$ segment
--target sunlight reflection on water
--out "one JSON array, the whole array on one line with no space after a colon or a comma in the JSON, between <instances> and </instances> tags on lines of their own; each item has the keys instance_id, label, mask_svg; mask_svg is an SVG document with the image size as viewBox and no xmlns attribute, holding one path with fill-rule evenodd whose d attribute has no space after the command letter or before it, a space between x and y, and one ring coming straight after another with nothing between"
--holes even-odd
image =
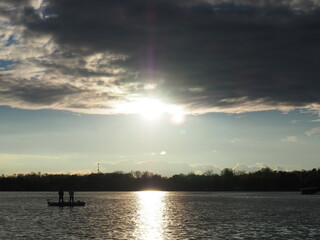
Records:
<instances>
[{"instance_id":1,"label":"sunlight reflection on water","mask_svg":"<svg viewBox=\"0 0 320 240\"><path fill-rule=\"evenodd\" d=\"M267 193L251 192L151 192L76 192L76 199L83 200L87 203L85 207L64 208L48 207L45 199L57 200L57 192L0 192L0 239L123 239L137 240L146 239L150 240L157 239L263 239L320 239L320 203L319 205L320 195L305 196L295 192L290 193L286 192Z\"/></svg>"},{"instance_id":2,"label":"sunlight reflection on water","mask_svg":"<svg viewBox=\"0 0 320 240\"><path fill-rule=\"evenodd\" d=\"M164 234L165 224L164 215L166 210L165 199L166 192L154 191L145 191L141 192L136 192L138 200L137 227L134 234L138 239L142 239L147 240L153 239L155 240L164 238Z\"/></svg>"}]
</instances>

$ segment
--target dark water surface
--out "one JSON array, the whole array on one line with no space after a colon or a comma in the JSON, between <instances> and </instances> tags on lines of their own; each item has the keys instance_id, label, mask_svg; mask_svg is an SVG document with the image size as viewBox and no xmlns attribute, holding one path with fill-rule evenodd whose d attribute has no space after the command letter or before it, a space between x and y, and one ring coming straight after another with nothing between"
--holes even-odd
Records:
<instances>
[{"instance_id":1,"label":"dark water surface","mask_svg":"<svg viewBox=\"0 0 320 240\"><path fill-rule=\"evenodd\" d=\"M57 193L49 192L0 192L0 239L144 239L148 240L159 239L320 239L320 195L305 196L298 193L216 192L211 193L203 192L77 192L74 198L86 201L87 207L47 207L46 199L57 200Z\"/></svg>"}]
</instances>

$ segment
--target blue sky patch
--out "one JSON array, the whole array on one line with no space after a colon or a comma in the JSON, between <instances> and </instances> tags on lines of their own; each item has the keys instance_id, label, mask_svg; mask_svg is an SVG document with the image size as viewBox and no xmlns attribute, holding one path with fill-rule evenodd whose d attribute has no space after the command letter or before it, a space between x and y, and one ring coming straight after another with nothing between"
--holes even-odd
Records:
<instances>
[{"instance_id":1,"label":"blue sky patch","mask_svg":"<svg viewBox=\"0 0 320 240\"><path fill-rule=\"evenodd\" d=\"M5 46L7 47L13 45L15 45L19 44L19 40L18 42L14 37L14 35L11 35L8 40Z\"/></svg>"},{"instance_id":2,"label":"blue sky patch","mask_svg":"<svg viewBox=\"0 0 320 240\"><path fill-rule=\"evenodd\" d=\"M13 69L14 64L18 63L16 61L8 60L1 60L0 58L0 71L5 71Z\"/></svg>"}]
</instances>

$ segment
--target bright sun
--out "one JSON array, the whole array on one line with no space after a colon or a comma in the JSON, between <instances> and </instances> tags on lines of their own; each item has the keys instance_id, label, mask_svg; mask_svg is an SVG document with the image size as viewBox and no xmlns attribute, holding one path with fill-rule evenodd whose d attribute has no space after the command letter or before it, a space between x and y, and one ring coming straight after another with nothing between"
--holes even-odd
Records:
<instances>
[{"instance_id":1,"label":"bright sun","mask_svg":"<svg viewBox=\"0 0 320 240\"><path fill-rule=\"evenodd\" d=\"M142 115L143 119L147 120L148 121L154 121L158 119L165 114L170 116L171 121L176 124L180 124L184 122L185 118L185 116L181 108L177 107L178 106L166 104L158 100L149 98L142 98L140 99L135 101L124 105L124 111L130 113L138 113Z\"/></svg>"}]
</instances>

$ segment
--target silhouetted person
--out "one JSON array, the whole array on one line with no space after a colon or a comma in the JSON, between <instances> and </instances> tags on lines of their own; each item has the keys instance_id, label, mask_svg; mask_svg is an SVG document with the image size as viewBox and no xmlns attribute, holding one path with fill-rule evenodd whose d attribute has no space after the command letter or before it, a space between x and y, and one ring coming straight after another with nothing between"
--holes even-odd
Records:
<instances>
[{"instance_id":1,"label":"silhouetted person","mask_svg":"<svg viewBox=\"0 0 320 240\"><path fill-rule=\"evenodd\" d=\"M61 188L59 191L59 203L62 202L64 202L63 196L64 198L64 192Z\"/></svg>"},{"instance_id":2,"label":"silhouetted person","mask_svg":"<svg viewBox=\"0 0 320 240\"><path fill-rule=\"evenodd\" d=\"M74 201L74 192L75 191L71 190L69 192L69 201L73 203Z\"/></svg>"}]
</instances>

